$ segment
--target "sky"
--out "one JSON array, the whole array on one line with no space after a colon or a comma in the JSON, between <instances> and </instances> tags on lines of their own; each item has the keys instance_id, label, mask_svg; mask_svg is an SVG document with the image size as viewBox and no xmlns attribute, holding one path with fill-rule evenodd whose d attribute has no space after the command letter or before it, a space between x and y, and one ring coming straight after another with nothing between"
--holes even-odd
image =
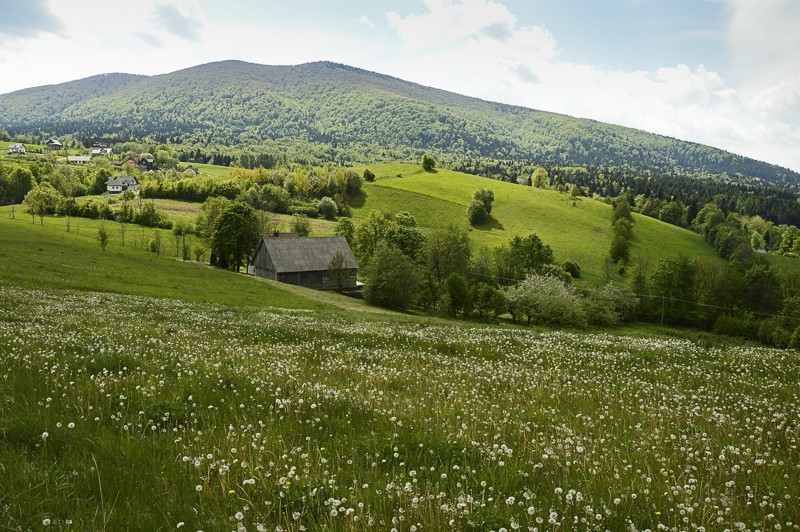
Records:
<instances>
[{"instance_id":1,"label":"sky","mask_svg":"<svg viewBox=\"0 0 800 532\"><path fill-rule=\"evenodd\" d=\"M117 0L0 0L0 94L34 86L53 84L111 72L157 75L214 61L234 59L269 65L328 60L479 98L608 122L705 144L800 171L800 0L340 0L335 2L259 0L139 0L132 2Z\"/></svg>"}]
</instances>

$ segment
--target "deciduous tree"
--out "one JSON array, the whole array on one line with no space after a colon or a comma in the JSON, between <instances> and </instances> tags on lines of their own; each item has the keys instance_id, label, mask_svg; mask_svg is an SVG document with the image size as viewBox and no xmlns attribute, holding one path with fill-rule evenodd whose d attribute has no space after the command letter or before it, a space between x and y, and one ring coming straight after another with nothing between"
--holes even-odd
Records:
<instances>
[{"instance_id":1,"label":"deciduous tree","mask_svg":"<svg viewBox=\"0 0 800 532\"><path fill-rule=\"evenodd\" d=\"M40 224L43 225L43 219L45 215L55 213L57 207L62 198L61 194L47 182L43 182L36 186L26 194L23 203L26 207L27 211L31 214L34 221L37 215L40 219Z\"/></svg>"},{"instance_id":2,"label":"deciduous tree","mask_svg":"<svg viewBox=\"0 0 800 532\"><path fill-rule=\"evenodd\" d=\"M234 202L221 213L215 224L212 247L215 254L221 262L227 263L235 271L239 271L240 267L246 263L250 252L256 244L260 236L258 217L250 206L242 202Z\"/></svg>"}]
</instances>

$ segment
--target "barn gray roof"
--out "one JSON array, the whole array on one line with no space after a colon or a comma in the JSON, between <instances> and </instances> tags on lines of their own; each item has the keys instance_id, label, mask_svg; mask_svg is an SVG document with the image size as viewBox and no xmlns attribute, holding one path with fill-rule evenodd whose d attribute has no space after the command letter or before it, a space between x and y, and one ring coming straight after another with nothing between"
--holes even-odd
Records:
<instances>
[{"instance_id":1,"label":"barn gray roof","mask_svg":"<svg viewBox=\"0 0 800 532\"><path fill-rule=\"evenodd\" d=\"M313 271L325 271L338 250L344 255L346 269L358 269L358 264L346 240L343 236L330 237L267 238L262 239L261 246L265 247L271 259L277 273Z\"/></svg>"}]
</instances>

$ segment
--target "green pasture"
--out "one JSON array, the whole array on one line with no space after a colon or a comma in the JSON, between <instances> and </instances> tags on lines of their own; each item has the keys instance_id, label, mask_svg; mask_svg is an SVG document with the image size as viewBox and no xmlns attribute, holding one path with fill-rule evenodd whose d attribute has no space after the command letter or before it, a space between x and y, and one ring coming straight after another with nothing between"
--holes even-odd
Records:
<instances>
[{"instance_id":1,"label":"green pasture","mask_svg":"<svg viewBox=\"0 0 800 532\"><path fill-rule=\"evenodd\" d=\"M533 232L553 248L557 261L573 260L579 262L588 280L597 281L604 279L604 265L613 237L610 223L611 207L605 203L587 198L571 199L568 195L552 190L542 190L442 169L426 173L418 165L388 164L356 168L368 168L376 174L376 182L364 184L365 198L362 206L354 210L354 218L364 217L370 210L377 209L390 212L407 211L414 215L421 226L426 229L446 226L453 223L468 227L466 211L473 192L480 187L491 188L496 196L489 222L480 227L469 229L475 247L486 246L493 247L507 242L516 235L525 236ZM690 257L716 257L716 251L706 244L700 235L635 213L634 236L631 254L632 260L642 260L654 265L664 257L680 254Z\"/></svg>"},{"instance_id":2,"label":"green pasture","mask_svg":"<svg viewBox=\"0 0 800 532\"><path fill-rule=\"evenodd\" d=\"M43 226L35 222L17 206L13 221L10 207L0 208L0 284L33 288L76 289L173 298L185 301L200 301L261 307L337 309L336 301L355 304L367 311L369 307L360 302L353 302L339 295L327 294L322 301L318 292L307 290L283 290L284 285L175 259L176 245L171 231L161 230L161 257L145 249L155 238L156 230L129 224L125 224L125 243L123 247L121 225L110 221L105 222L110 241L104 253L97 238L100 221L71 217L68 228L64 217L45 217ZM188 241L191 246L201 245L197 238ZM210 253L206 251L203 258L207 261Z\"/></svg>"}]
</instances>

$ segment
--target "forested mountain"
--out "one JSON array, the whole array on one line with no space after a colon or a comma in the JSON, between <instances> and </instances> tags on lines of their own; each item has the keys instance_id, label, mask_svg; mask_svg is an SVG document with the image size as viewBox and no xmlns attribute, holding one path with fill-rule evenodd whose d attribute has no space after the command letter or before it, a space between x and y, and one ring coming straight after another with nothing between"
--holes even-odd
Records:
<instances>
[{"instance_id":1,"label":"forested mountain","mask_svg":"<svg viewBox=\"0 0 800 532\"><path fill-rule=\"evenodd\" d=\"M705 146L609 124L481 100L326 61L295 66L266 66L226 60L153 77L109 74L54 86L41 87L0 95L0 127L6 127L12 135L31 135L42 138L69 135L87 145L96 140L170 142L207 150L222 146L235 146L258 153L279 151L306 162L368 162L417 158L422 151L433 152L445 163L478 173L510 179L529 171L531 165L598 166L671 175L718 178L753 183L765 181L778 185L800 182L797 172Z\"/></svg>"}]
</instances>

